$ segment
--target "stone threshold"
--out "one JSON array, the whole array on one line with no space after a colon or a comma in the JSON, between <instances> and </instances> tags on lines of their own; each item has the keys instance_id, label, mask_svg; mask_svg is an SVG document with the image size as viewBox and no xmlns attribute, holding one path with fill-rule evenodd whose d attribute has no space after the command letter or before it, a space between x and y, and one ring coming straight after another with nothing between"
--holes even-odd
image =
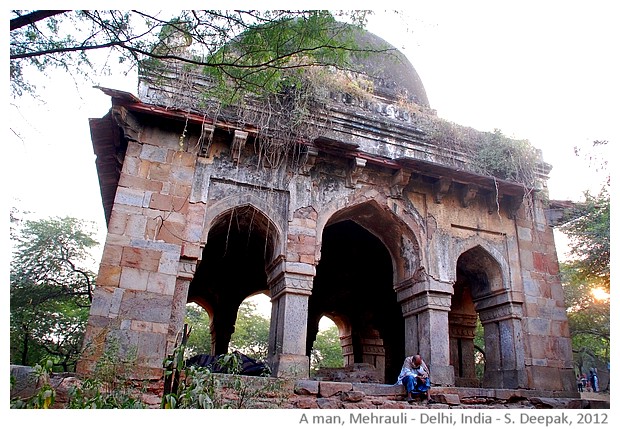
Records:
<instances>
[{"instance_id":1,"label":"stone threshold","mask_svg":"<svg viewBox=\"0 0 620 429\"><path fill-rule=\"evenodd\" d=\"M431 391L437 393L452 394L456 394L460 397L482 397L506 400L513 398L548 397L549 398L580 398L579 392L554 391L550 391L523 389L504 389L484 388L432 386ZM311 380L297 380L295 386L295 390L305 391L309 393L321 394L321 391L348 391L352 390L361 391L370 396L405 396L405 386L390 384L351 382L342 382Z\"/></svg>"}]
</instances>

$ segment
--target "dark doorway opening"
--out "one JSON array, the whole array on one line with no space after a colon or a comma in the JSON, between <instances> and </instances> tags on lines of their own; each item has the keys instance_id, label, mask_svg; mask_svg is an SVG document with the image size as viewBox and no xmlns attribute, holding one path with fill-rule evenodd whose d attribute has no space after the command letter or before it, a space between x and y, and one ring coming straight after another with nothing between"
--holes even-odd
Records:
<instances>
[{"instance_id":1,"label":"dark doorway opening","mask_svg":"<svg viewBox=\"0 0 620 429\"><path fill-rule=\"evenodd\" d=\"M273 237L274 227L262 213L251 205L234 208L218 217L210 229L202 258L188 292L188 302L196 302L204 308L208 308L212 316L211 327L212 354L224 354L228 352L230 339L234 331L239 307L246 298L256 294L267 291L266 261L271 261L274 247Z\"/></svg>"},{"instance_id":2,"label":"dark doorway opening","mask_svg":"<svg viewBox=\"0 0 620 429\"><path fill-rule=\"evenodd\" d=\"M309 299L307 349L309 356L318 331L318 322L323 315L337 315L348 322L350 327L350 338L341 338L341 342L348 345L343 350L345 364L362 363L371 364L382 373L385 382L395 382L401 366L404 353L404 321L401 308L397 301L393 285L392 259L386 247L380 239L352 220L345 220L327 226L323 233L320 263L318 265L313 287L313 292Z\"/></svg>"}]
</instances>

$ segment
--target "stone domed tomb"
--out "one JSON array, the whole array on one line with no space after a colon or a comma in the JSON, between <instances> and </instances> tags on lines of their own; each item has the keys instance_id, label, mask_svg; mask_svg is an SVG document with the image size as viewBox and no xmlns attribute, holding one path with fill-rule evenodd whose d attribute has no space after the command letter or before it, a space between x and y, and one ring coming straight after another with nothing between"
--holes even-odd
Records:
<instances>
[{"instance_id":1,"label":"stone domed tomb","mask_svg":"<svg viewBox=\"0 0 620 429\"><path fill-rule=\"evenodd\" d=\"M361 32L359 43L390 48L356 60L356 71L335 71L313 90L322 97L304 119L305 127L281 133L261 115L261 109L250 103L242 109L226 108L199 95L209 83L205 77L173 63L162 65L159 75L141 74L138 96L101 87L113 100L109 114L89 122L108 230L86 333L87 348L78 370L89 372L112 337L127 350L134 345L137 355L136 377L161 378L163 359L172 352L183 325L187 302L195 302L210 313L212 354L227 353L239 305L248 297L260 293L268 295L272 303L268 361L275 376L309 377L309 357L321 317L327 316L338 326L345 365L365 364L375 370L380 382L394 384L405 356L420 353L429 365L434 385L563 391L575 391L570 340L552 228L545 216L546 179L550 169L535 149L527 153L530 169L515 169L489 164L492 152L523 146L497 133L487 133L443 121L431 108L422 81L406 57L373 34ZM482 378L476 377L474 336L478 322L484 331L485 370Z\"/></svg>"}]
</instances>

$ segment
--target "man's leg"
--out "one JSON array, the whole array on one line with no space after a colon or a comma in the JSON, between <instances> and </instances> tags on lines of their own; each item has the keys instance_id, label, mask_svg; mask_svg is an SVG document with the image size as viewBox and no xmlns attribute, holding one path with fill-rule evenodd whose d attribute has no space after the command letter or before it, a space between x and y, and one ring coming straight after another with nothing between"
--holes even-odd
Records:
<instances>
[{"instance_id":1,"label":"man's leg","mask_svg":"<svg viewBox=\"0 0 620 429\"><path fill-rule=\"evenodd\" d=\"M430 389L426 391L426 397L429 402L433 402L431 398L430 391Z\"/></svg>"},{"instance_id":2,"label":"man's leg","mask_svg":"<svg viewBox=\"0 0 620 429\"><path fill-rule=\"evenodd\" d=\"M415 381L414 377L409 376L405 376L402 381L404 386L405 386L407 393L407 400L409 401L413 399L412 394L415 388Z\"/></svg>"},{"instance_id":3,"label":"man's leg","mask_svg":"<svg viewBox=\"0 0 620 429\"><path fill-rule=\"evenodd\" d=\"M422 397L424 397L429 401L431 401L430 390L430 384L431 386L430 378L426 378L425 382L420 380L421 379L416 379L416 381L415 390L420 393Z\"/></svg>"},{"instance_id":4,"label":"man's leg","mask_svg":"<svg viewBox=\"0 0 620 429\"><path fill-rule=\"evenodd\" d=\"M430 378L427 378L426 383L427 393L426 393L428 402L429 401L430 403L431 401L430 389L431 385Z\"/></svg>"}]
</instances>

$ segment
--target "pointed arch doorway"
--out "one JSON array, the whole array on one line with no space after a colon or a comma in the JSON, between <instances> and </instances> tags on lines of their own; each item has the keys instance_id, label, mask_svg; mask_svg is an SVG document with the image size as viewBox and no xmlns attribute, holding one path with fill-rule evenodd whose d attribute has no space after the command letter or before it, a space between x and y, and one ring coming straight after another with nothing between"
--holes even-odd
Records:
<instances>
[{"instance_id":1,"label":"pointed arch doorway","mask_svg":"<svg viewBox=\"0 0 620 429\"><path fill-rule=\"evenodd\" d=\"M268 294L269 289L267 283L266 265L272 261L277 243L276 228L264 213L252 205L248 204L234 207L220 214L213 222L209 230L201 261L198 265L195 275L189 286L187 301L196 303L208 311L211 323L211 354L217 355L227 353L231 337L234 331L239 308L242 302L247 298L260 293Z\"/></svg>"},{"instance_id":2,"label":"pointed arch doorway","mask_svg":"<svg viewBox=\"0 0 620 429\"><path fill-rule=\"evenodd\" d=\"M450 343L450 364L454 367L455 385L461 387L516 388L525 386L525 369L521 319L522 312L521 303L515 300L507 286L509 276L506 268L484 248L478 245L462 253L456 263L456 279L450 312L448 316ZM481 348L484 354L484 373L476 375L476 359L480 358ZM476 328L482 333L483 345L475 345Z\"/></svg>"},{"instance_id":3,"label":"pointed arch doorway","mask_svg":"<svg viewBox=\"0 0 620 429\"><path fill-rule=\"evenodd\" d=\"M317 267L308 309L307 353L309 354L318 331L318 322L323 315L329 315L347 325L339 326L345 364L363 363L373 365L384 382L394 382L399 372L405 351L404 340L404 317L394 289L394 263L388 248L375 232L380 231L382 222L384 232L391 229L385 217L374 211L375 207L362 205L354 210L334 216L324 229L322 238L321 259Z\"/></svg>"}]
</instances>

